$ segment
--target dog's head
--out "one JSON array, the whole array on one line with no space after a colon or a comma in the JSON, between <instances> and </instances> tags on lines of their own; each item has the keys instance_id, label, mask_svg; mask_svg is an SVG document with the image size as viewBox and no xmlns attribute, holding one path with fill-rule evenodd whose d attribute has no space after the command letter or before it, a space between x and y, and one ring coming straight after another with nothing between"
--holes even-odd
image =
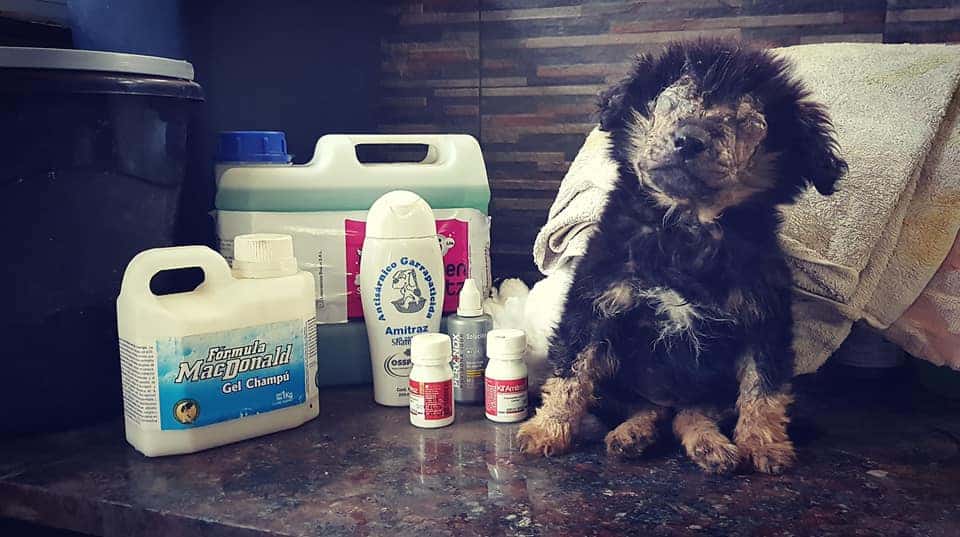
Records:
<instances>
[{"instance_id":1,"label":"dog's head","mask_svg":"<svg viewBox=\"0 0 960 537\"><path fill-rule=\"evenodd\" d=\"M413 269L400 269L394 273L392 281L392 289L405 289L413 287L416 287L416 281Z\"/></svg>"},{"instance_id":2,"label":"dog's head","mask_svg":"<svg viewBox=\"0 0 960 537\"><path fill-rule=\"evenodd\" d=\"M722 40L672 44L658 55L641 55L637 60L629 77L603 94L600 101L600 127L612 134L614 158L636 172L642 187L648 188L660 204L690 206L702 220L713 220L727 208L749 201L772 204L790 203L811 184L824 196L832 193L847 164L841 159L828 115L822 106L807 99L810 93L793 76L790 64L772 54Z\"/></svg>"}]
</instances>

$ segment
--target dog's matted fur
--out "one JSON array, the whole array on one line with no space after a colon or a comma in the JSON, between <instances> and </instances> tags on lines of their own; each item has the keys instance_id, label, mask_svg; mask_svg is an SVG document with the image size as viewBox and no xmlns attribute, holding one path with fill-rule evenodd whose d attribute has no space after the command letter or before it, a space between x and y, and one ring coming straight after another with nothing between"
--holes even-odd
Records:
<instances>
[{"instance_id":1,"label":"dog's matted fur","mask_svg":"<svg viewBox=\"0 0 960 537\"><path fill-rule=\"evenodd\" d=\"M813 102L786 62L768 52L721 40L671 44L661 54L639 56L629 77L600 97L601 128L610 134L619 177L584 256L577 267L549 353L556 374L544 387L544 404L518 434L524 452L550 455L568 451L583 416L589 411L620 424L606 436L609 453L624 456L638 455L656 438L658 422L673 418L673 430L690 457L706 471L725 472L744 462L762 472L778 473L794 461L794 450L786 432L789 382L793 367L790 273L775 234L781 219L777 205L791 203L810 184L827 196L845 171L825 108ZM739 414L732 442L721 433L716 422L723 411L735 405Z\"/></svg>"}]
</instances>

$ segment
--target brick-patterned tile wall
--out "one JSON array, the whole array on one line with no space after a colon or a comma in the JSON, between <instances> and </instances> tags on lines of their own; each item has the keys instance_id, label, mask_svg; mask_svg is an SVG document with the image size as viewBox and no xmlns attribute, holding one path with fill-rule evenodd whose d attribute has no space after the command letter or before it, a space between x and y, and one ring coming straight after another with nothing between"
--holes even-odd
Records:
<instances>
[{"instance_id":1,"label":"brick-patterned tile wall","mask_svg":"<svg viewBox=\"0 0 960 537\"><path fill-rule=\"evenodd\" d=\"M413 2L386 2L395 22L393 29L382 41L381 87L379 104L380 130L386 133L455 132L471 134L479 138L480 128L479 94L480 82L480 47L479 0L423 1Z\"/></svg>"},{"instance_id":2,"label":"brick-patterned tile wall","mask_svg":"<svg viewBox=\"0 0 960 537\"><path fill-rule=\"evenodd\" d=\"M559 183L587 133L595 123L593 115L597 92L623 76L633 55L672 40L710 36L733 37L769 46L841 41L878 42L960 41L960 0L805 0L770 2L743 0L655 0L635 1L521 0L417 0L388 4L395 21L394 29L383 40L383 84L379 113L382 132L469 132L482 143L493 194L493 269L496 277L520 275L531 281L539 278L530 255L534 234L543 223Z\"/></svg>"},{"instance_id":3,"label":"brick-patterned tile wall","mask_svg":"<svg viewBox=\"0 0 960 537\"><path fill-rule=\"evenodd\" d=\"M909 43L960 42L960 1L954 0L888 0L884 38L885 43Z\"/></svg>"}]
</instances>

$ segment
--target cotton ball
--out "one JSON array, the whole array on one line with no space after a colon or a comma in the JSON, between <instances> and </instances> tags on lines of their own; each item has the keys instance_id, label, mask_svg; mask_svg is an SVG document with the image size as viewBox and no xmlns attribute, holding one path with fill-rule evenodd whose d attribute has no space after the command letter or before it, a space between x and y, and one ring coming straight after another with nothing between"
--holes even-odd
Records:
<instances>
[{"instance_id":1,"label":"cotton ball","mask_svg":"<svg viewBox=\"0 0 960 537\"><path fill-rule=\"evenodd\" d=\"M495 297L486 299L483 303L483 307L484 313L490 315L493 320L494 328L500 328L500 323L504 316L505 307L497 299L495 295L493 296Z\"/></svg>"},{"instance_id":2,"label":"cotton ball","mask_svg":"<svg viewBox=\"0 0 960 537\"><path fill-rule=\"evenodd\" d=\"M529 289L523 281L517 278L511 278L503 281L499 288L499 296L502 302L513 297L521 299L525 299L529 292Z\"/></svg>"},{"instance_id":3,"label":"cotton ball","mask_svg":"<svg viewBox=\"0 0 960 537\"><path fill-rule=\"evenodd\" d=\"M524 283L515 277L502 282L499 289L492 287L491 298L484 300L484 312L490 315L493 319L494 328L517 328L522 329L524 325L525 302L529 291Z\"/></svg>"},{"instance_id":4,"label":"cotton ball","mask_svg":"<svg viewBox=\"0 0 960 537\"><path fill-rule=\"evenodd\" d=\"M504 302L504 317L503 322L504 328L508 328L523 329L524 325L524 314L525 310L524 305L525 300L514 296L507 298Z\"/></svg>"}]
</instances>

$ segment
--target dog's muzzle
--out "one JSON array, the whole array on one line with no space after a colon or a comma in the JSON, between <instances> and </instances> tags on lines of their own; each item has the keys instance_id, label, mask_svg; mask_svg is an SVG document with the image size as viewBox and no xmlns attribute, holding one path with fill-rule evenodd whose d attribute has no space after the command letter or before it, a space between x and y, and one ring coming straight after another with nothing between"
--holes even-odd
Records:
<instances>
[{"instance_id":1,"label":"dog's muzzle","mask_svg":"<svg viewBox=\"0 0 960 537\"><path fill-rule=\"evenodd\" d=\"M710 198L716 193L717 189L709 185L690 171L683 163L655 167L648 169L649 180L656 189L673 198L702 201Z\"/></svg>"}]
</instances>

